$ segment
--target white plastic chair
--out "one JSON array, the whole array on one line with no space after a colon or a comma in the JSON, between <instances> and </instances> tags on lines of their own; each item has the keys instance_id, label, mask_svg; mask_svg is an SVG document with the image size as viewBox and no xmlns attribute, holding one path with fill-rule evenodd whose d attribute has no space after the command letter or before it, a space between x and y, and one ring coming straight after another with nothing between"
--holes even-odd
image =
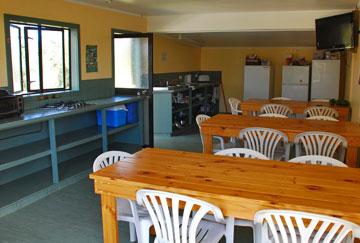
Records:
<instances>
[{"instance_id":1,"label":"white plastic chair","mask_svg":"<svg viewBox=\"0 0 360 243\"><path fill-rule=\"evenodd\" d=\"M279 100L282 101L280 100L286 101L293 100L291 98L283 97L274 97L270 99L272 100L276 100L274 101Z\"/></svg>"},{"instance_id":2,"label":"white plastic chair","mask_svg":"<svg viewBox=\"0 0 360 243\"><path fill-rule=\"evenodd\" d=\"M256 159L269 160L266 156L256 151L250 149L242 148L232 148L230 149L225 149L214 154L217 155L222 156L239 157ZM234 240L234 227L237 226L249 227L253 228L255 226L254 225L253 221L248 220L236 219L232 218L234 217L227 217L226 220L227 223L226 228L227 228L226 233L226 242L233 242ZM204 216L207 220L210 216Z\"/></svg>"},{"instance_id":3,"label":"white plastic chair","mask_svg":"<svg viewBox=\"0 0 360 243\"><path fill-rule=\"evenodd\" d=\"M118 162L127 158L131 158L133 155L129 153L121 151L109 151L101 154L96 158L93 164L93 172L95 172L106 167Z\"/></svg>"},{"instance_id":4,"label":"white plastic chair","mask_svg":"<svg viewBox=\"0 0 360 243\"><path fill-rule=\"evenodd\" d=\"M160 243L193 243L197 242L216 243L225 235L225 222L221 210L217 207L207 202L186 196L173 193L151 190L139 190L136 195L138 204L146 207L149 213L155 229L156 235L155 242ZM216 222L202 219L208 213L212 214ZM180 206L183 206L183 212L180 216Z\"/></svg>"},{"instance_id":5,"label":"white plastic chair","mask_svg":"<svg viewBox=\"0 0 360 243\"><path fill-rule=\"evenodd\" d=\"M266 113L264 114L260 114L259 117L266 117L281 118L288 118L287 116L279 114L273 113Z\"/></svg>"},{"instance_id":6,"label":"white plastic chair","mask_svg":"<svg viewBox=\"0 0 360 243\"><path fill-rule=\"evenodd\" d=\"M325 156L313 155L306 155L308 156L304 156L296 157L288 161L289 162L300 163L307 164L331 166L344 167L348 167L347 165L340 161L330 157Z\"/></svg>"},{"instance_id":7,"label":"white plastic chair","mask_svg":"<svg viewBox=\"0 0 360 243\"><path fill-rule=\"evenodd\" d=\"M266 156L256 151L250 149L242 148L229 148L231 149L226 149L216 152L215 155L219 155L226 156L235 157L250 158L266 160L270 160Z\"/></svg>"},{"instance_id":8,"label":"white plastic chair","mask_svg":"<svg viewBox=\"0 0 360 243\"><path fill-rule=\"evenodd\" d=\"M301 133L295 136L294 141L296 148L296 157L301 156L302 147L306 155L318 155L330 157L334 157L335 154L338 150L339 156L339 160L344 162L345 155L345 151L348 145L347 140L343 137L339 135L333 133L316 131L311 131L307 132Z\"/></svg>"},{"instance_id":9,"label":"white plastic chair","mask_svg":"<svg viewBox=\"0 0 360 243\"><path fill-rule=\"evenodd\" d=\"M233 115L237 115L242 114L242 111L240 109L240 103L241 103L239 99L231 97L228 99L229 105L230 103L231 112Z\"/></svg>"},{"instance_id":10,"label":"white plastic chair","mask_svg":"<svg viewBox=\"0 0 360 243\"><path fill-rule=\"evenodd\" d=\"M338 118L339 116L339 115L338 111L330 107L322 106L313 106L306 108L304 111L304 115L305 117L322 116L327 116L335 118Z\"/></svg>"},{"instance_id":11,"label":"white plastic chair","mask_svg":"<svg viewBox=\"0 0 360 243\"><path fill-rule=\"evenodd\" d=\"M293 112L288 106L280 104L267 104L261 107L260 112L262 114L269 114L267 113L274 114L278 114L282 115L287 116L291 115Z\"/></svg>"},{"instance_id":12,"label":"white plastic chair","mask_svg":"<svg viewBox=\"0 0 360 243\"><path fill-rule=\"evenodd\" d=\"M331 121L337 121L335 122L339 121L339 120L330 116L313 116L305 118L308 120L316 120Z\"/></svg>"},{"instance_id":13,"label":"white plastic chair","mask_svg":"<svg viewBox=\"0 0 360 243\"><path fill-rule=\"evenodd\" d=\"M201 133L201 123L205 121L210 118L210 116L202 114L200 114L196 116L196 121L199 128L201 140L203 146L203 150L204 148L203 137ZM223 138L219 136L214 136L212 137L220 142L220 149L217 148L213 149L213 152L217 152L217 151L225 149L225 143Z\"/></svg>"},{"instance_id":14,"label":"white plastic chair","mask_svg":"<svg viewBox=\"0 0 360 243\"><path fill-rule=\"evenodd\" d=\"M150 220L149 216L145 208L139 206L133 201L125 199L117 198L117 221L124 221L129 222L130 240L132 242L136 241L136 239L141 239L143 238L142 234L149 234L149 229L151 225L147 228L141 229L140 223L139 219L142 218ZM96 158L93 164L93 172L95 172L122 160L126 158L130 158L134 155L121 151L109 151L101 154ZM142 241L143 243L147 243L149 241Z\"/></svg>"},{"instance_id":15,"label":"white plastic chair","mask_svg":"<svg viewBox=\"0 0 360 243\"><path fill-rule=\"evenodd\" d=\"M290 242L294 243L298 242L305 243L309 242L316 243L331 243L353 242L355 232L359 230L359 226L351 222L333 217L310 213L286 210L261 210L256 213L254 221L255 223L256 233L255 242L259 243L268 242L281 243Z\"/></svg>"},{"instance_id":16,"label":"white plastic chair","mask_svg":"<svg viewBox=\"0 0 360 243\"><path fill-rule=\"evenodd\" d=\"M230 103L231 114L234 115L242 115L243 113L240 109L240 105L241 101L240 100L236 98L231 97L228 99L229 105ZM236 145L236 139L235 137L231 137L230 139L230 143L234 145Z\"/></svg>"},{"instance_id":17,"label":"white plastic chair","mask_svg":"<svg viewBox=\"0 0 360 243\"><path fill-rule=\"evenodd\" d=\"M281 156L287 161L289 158L289 150L290 148L288 142L288 138L285 134L280 131L268 128L255 127L252 127L241 130L239 135L240 139L244 141L245 148L251 149L261 153L270 159L275 160L275 151L279 146L282 141L286 150L282 152L285 154Z\"/></svg>"}]
</instances>

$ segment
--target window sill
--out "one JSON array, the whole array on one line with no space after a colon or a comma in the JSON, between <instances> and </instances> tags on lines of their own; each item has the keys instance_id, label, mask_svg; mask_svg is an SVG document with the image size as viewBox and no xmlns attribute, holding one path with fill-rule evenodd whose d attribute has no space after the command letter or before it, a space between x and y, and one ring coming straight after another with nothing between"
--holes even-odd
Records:
<instances>
[{"instance_id":1,"label":"window sill","mask_svg":"<svg viewBox=\"0 0 360 243\"><path fill-rule=\"evenodd\" d=\"M52 98L56 98L61 97L58 95L65 94L72 94L79 93L79 91L77 90L67 90L63 91L56 91L40 93L25 93L23 94L19 93L19 95L23 95L24 98L37 97L52 96Z\"/></svg>"}]
</instances>

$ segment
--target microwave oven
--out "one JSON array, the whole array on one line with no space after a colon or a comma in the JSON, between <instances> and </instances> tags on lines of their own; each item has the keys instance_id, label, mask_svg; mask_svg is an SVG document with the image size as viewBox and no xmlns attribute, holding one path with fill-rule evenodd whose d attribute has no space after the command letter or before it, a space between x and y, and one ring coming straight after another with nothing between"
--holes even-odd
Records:
<instances>
[{"instance_id":1,"label":"microwave oven","mask_svg":"<svg viewBox=\"0 0 360 243\"><path fill-rule=\"evenodd\" d=\"M22 96L10 95L10 94L6 92L8 91L0 90L0 118L10 117L18 115L21 115L24 111L24 103L23 98Z\"/></svg>"}]
</instances>

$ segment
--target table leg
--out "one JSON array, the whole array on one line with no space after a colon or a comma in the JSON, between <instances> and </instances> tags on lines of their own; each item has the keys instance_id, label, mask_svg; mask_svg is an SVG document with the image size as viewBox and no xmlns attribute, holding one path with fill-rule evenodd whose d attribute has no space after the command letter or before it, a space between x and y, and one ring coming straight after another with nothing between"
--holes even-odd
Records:
<instances>
[{"instance_id":1,"label":"table leg","mask_svg":"<svg viewBox=\"0 0 360 243\"><path fill-rule=\"evenodd\" d=\"M346 164L350 167L357 167L358 153L358 149L357 147L349 146L347 150L346 160Z\"/></svg>"},{"instance_id":2,"label":"table leg","mask_svg":"<svg viewBox=\"0 0 360 243\"><path fill-rule=\"evenodd\" d=\"M112 196L102 194L101 197L102 216L103 230L103 238L105 243L118 243L119 241L118 228L117 216L116 207L116 198Z\"/></svg>"},{"instance_id":3,"label":"table leg","mask_svg":"<svg viewBox=\"0 0 360 243\"><path fill-rule=\"evenodd\" d=\"M203 135L204 148L203 153L213 154L212 153L213 144L212 137L213 136L205 134L207 135Z\"/></svg>"}]
</instances>

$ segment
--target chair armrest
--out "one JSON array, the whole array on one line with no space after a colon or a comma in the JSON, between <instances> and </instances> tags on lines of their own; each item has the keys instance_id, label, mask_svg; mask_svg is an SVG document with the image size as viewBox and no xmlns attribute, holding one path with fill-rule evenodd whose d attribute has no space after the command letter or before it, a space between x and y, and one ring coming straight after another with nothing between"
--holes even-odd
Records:
<instances>
[{"instance_id":1,"label":"chair armrest","mask_svg":"<svg viewBox=\"0 0 360 243\"><path fill-rule=\"evenodd\" d=\"M225 145L224 140L222 137L218 136L213 136L213 138L219 140L220 141L220 145L222 150L225 149Z\"/></svg>"},{"instance_id":2,"label":"chair armrest","mask_svg":"<svg viewBox=\"0 0 360 243\"><path fill-rule=\"evenodd\" d=\"M354 236L354 238L360 238L360 229L358 229L353 232Z\"/></svg>"},{"instance_id":3,"label":"chair armrest","mask_svg":"<svg viewBox=\"0 0 360 243\"><path fill-rule=\"evenodd\" d=\"M244 113L240 110L236 110L238 109L234 110L233 109L232 113L236 112L237 115Z\"/></svg>"}]
</instances>

